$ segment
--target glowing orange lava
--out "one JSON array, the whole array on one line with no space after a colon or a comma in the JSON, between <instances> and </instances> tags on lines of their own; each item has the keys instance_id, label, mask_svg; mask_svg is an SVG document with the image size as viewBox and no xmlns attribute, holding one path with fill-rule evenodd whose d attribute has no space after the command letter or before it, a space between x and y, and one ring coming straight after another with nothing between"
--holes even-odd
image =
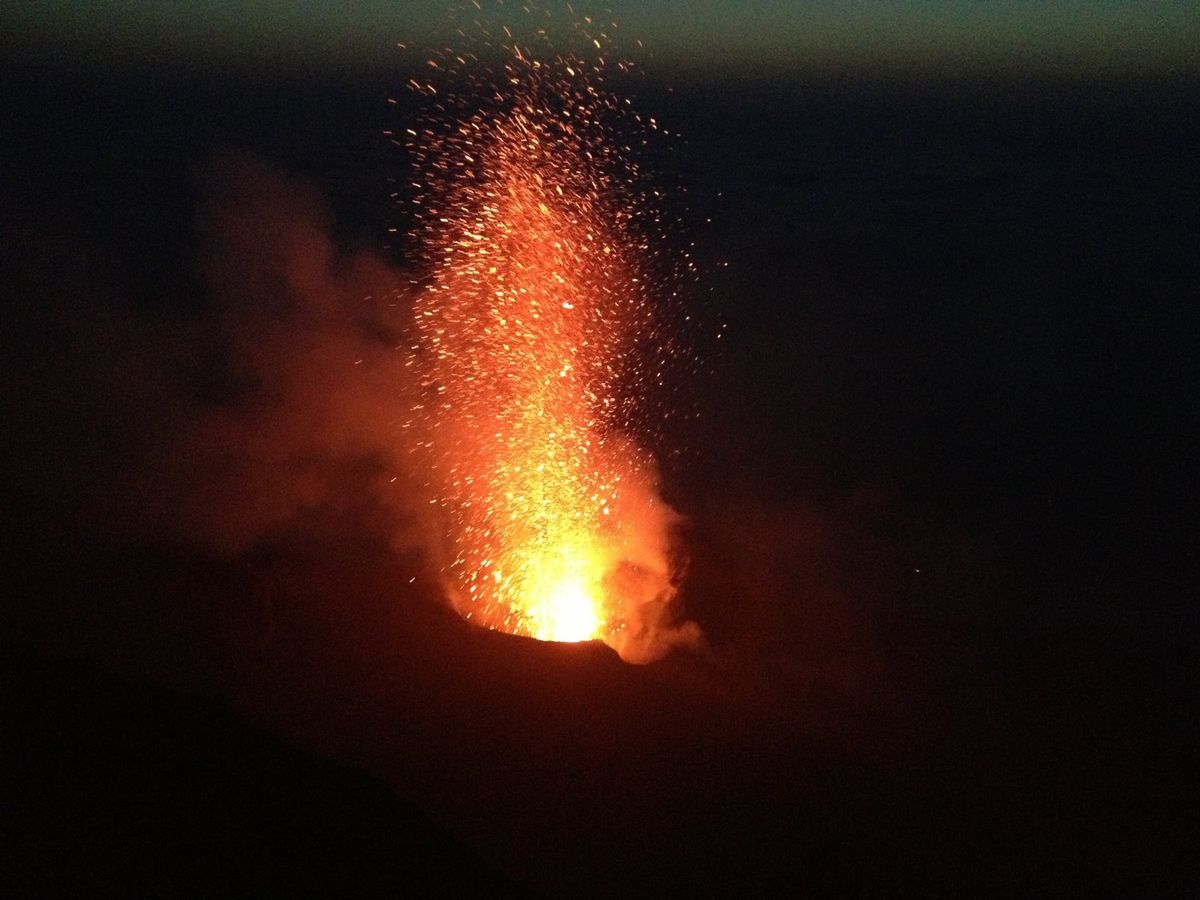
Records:
<instances>
[{"instance_id":1,"label":"glowing orange lava","mask_svg":"<svg viewBox=\"0 0 1200 900\"><path fill-rule=\"evenodd\" d=\"M622 106L595 85L596 70L571 57L538 62L519 47L510 47L508 60L482 106L461 112L440 106L441 124L410 133L422 176L415 202L429 275L415 304L416 346L425 394L414 420L423 426L434 502L444 513L449 551L444 572L456 606L465 617L481 626L558 642L604 639L630 658L646 654L644 610L669 604L673 591L668 551L671 512L656 496L653 460L623 434L640 399L635 385L648 383L634 363L634 343L653 337L655 322L645 239L638 236L637 168L604 121Z\"/></svg>"}]
</instances>

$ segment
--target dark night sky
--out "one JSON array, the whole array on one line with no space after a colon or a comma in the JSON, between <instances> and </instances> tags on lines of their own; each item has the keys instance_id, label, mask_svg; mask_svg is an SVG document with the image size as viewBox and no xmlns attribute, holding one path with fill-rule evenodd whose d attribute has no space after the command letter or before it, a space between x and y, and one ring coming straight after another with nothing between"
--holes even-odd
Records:
<instances>
[{"instance_id":1,"label":"dark night sky","mask_svg":"<svg viewBox=\"0 0 1200 900\"><path fill-rule=\"evenodd\" d=\"M645 41L645 55L668 67L713 72L796 72L827 69L932 69L945 72L1006 71L1084 75L1195 73L1200 62L1200 13L1187 0L1153 3L1081 2L1038 3L1019 0L881 3L780 0L683 2L620 0L611 4L576 3L579 14L620 23L616 33ZM239 2L38 2L7 5L0 15L6 42L42 53L66 53L95 58L286 66L387 67L394 63L394 43L443 40L454 22L475 17L470 4L376 0L331 5L320 0ZM501 16L512 24L530 20L515 2Z\"/></svg>"}]
</instances>

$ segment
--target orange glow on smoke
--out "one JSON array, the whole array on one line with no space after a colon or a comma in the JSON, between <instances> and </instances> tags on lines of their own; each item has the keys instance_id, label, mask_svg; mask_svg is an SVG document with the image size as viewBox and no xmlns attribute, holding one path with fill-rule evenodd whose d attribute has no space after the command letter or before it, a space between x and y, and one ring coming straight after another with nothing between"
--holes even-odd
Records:
<instances>
[{"instance_id":1,"label":"orange glow on smoke","mask_svg":"<svg viewBox=\"0 0 1200 900\"><path fill-rule=\"evenodd\" d=\"M603 121L622 105L595 86L597 70L561 56L545 64L512 47L502 75L487 87L485 108L437 106L441 122L411 136L421 175L415 203L429 276L415 303L417 363L422 367L424 395L413 420L423 427L435 505L444 513L448 551L444 571L449 591L463 617L482 626L550 641L606 640L628 657L645 656L643 609L668 603L673 593L666 548L671 512L655 495L653 459L625 436L652 375L637 370L635 343L654 338L655 319L646 239L636 237L640 207L628 148L615 141ZM414 87L432 96L436 89L414 82Z\"/></svg>"}]
</instances>

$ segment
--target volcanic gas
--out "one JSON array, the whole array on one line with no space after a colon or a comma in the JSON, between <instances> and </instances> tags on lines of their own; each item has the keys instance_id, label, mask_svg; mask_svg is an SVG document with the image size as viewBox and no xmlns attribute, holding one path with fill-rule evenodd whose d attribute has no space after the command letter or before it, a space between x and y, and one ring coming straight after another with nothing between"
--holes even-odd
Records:
<instances>
[{"instance_id":1,"label":"volcanic gas","mask_svg":"<svg viewBox=\"0 0 1200 900\"><path fill-rule=\"evenodd\" d=\"M604 61L557 54L541 61L527 48L512 43L500 68L484 77L463 58L444 54L428 62L437 75L459 72L457 92L415 79L410 86L430 99L434 114L408 135L417 170L412 201L427 275L415 303L415 359L423 390L412 420L426 458L432 502L442 515L446 551L443 573L453 604L465 618L484 627L552 641L604 640L630 660L652 659L696 627L670 624L678 561L672 530L677 515L657 496L655 460L633 439L667 347L659 291L668 291L652 248L653 211L622 122L640 122L627 103L603 88Z\"/></svg>"}]
</instances>

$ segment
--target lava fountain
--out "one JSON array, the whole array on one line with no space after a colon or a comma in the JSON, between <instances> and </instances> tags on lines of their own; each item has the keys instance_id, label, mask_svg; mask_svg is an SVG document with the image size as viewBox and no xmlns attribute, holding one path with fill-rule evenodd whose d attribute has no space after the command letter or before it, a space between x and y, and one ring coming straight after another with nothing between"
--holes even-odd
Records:
<instances>
[{"instance_id":1,"label":"lava fountain","mask_svg":"<svg viewBox=\"0 0 1200 900\"><path fill-rule=\"evenodd\" d=\"M662 338L652 252L648 224L654 221L629 144L614 139L613 117L630 117L627 104L600 87L604 63L557 55L543 62L513 43L500 71L465 78L471 89L449 100L433 85L414 80L411 87L433 98L435 114L425 128L408 132L419 175L413 200L427 276L414 303L415 347L423 393L413 418L445 534L444 578L455 607L467 620L487 628L553 641L604 640L631 661L659 657L671 644L697 637L695 624L676 625L671 614L679 559L672 535L676 514L657 496L655 460L630 436L648 412L644 401L670 342ZM434 58L428 65L444 72L456 64Z\"/></svg>"}]
</instances>

